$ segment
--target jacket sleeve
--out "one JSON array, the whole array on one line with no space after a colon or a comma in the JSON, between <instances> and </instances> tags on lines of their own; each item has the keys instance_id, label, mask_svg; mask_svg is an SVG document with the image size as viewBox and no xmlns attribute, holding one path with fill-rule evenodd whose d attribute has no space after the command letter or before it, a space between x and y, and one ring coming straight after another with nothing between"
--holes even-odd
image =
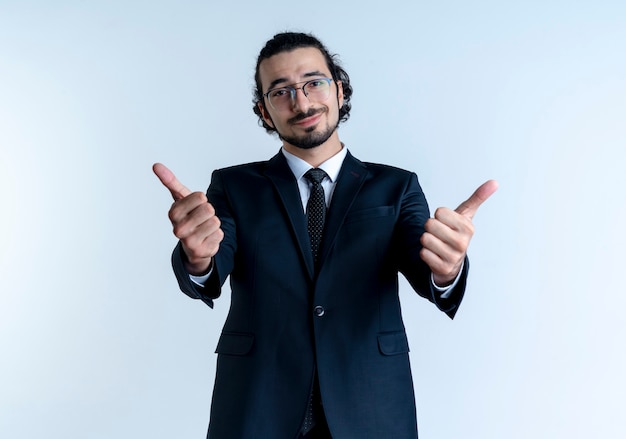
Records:
<instances>
[{"instance_id":1,"label":"jacket sleeve","mask_svg":"<svg viewBox=\"0 0 626 439\"><path fill-rule=\"evenodd\" d=\"M400 213L394 239L394 243L397 253L399 271L403 274L416 292L431 301L451 318L455 316L464 294L469 266L469 262L467 258L459 281L447 298L442 298L440 293L433 286L431 280L431 271L427 264L421 259L420 252L422 248L420 239L425 230L424 226L430 215L428 205L416 175L411 173L401 200Z\"/></svg>"},{"instance_id":2,"label":"jacket sleeve","mask_svg":"<svg viewBox=\"0 0 626 439\"><path fill-rule=\"evenodd\" d=\"M182 249L180 241L174 249L172 255L172 267L180 288L186 295L192 298L201 300L213 309L213 299L219 297L221 290L216 270L213 271L203 287L192 281L189 274L186 269L184 263L186 257Z\"/></svg>"},{"instance_id":3,"label":"jacket sleeve","mask_svg":"<svg viewBox=\"0 0 626 439\"><path fill-rule=\"evenodd\" d=\"M180 241L172 252L172 266L181 291L192 298L201 300L213 309L213 300L220 297L222 286L232 270L236 245L234 220L222 182L220 171L214 171L207 195L208 200L213 206L220 221L224 236L217 254L213 257L211 274L203 287L192 281L185 267L185 256Z\"/></svg>"},{"instance_id":4,"label":"jacket sleeve","mask_svg":"<svg viewBox=\"0 0 626 439\"><path fill-rule=\"evenodd\" d=\"M434 288L431 280L430 287L432 296L432 300L440 310L446 313L450 318L454 318L455 315L463 298L466 286L469 268L469 260L466 256L461 274L457 283L447 296L446 298L442 298L440 293Z\"/></svg>"}]
</instances>

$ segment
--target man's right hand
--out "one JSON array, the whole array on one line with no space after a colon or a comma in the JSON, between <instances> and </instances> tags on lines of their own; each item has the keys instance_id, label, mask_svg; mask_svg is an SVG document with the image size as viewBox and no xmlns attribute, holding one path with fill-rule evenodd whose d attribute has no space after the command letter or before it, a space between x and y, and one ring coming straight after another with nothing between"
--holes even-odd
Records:
<instances>
[{"instance_id":1,"label":"man's right hand","mask_svg":"<svg viewBox=\"0 0 626 439\"><path fill-rule=\"evenodd\" d=\"M191 275L205 275L209 270L212 258L217 252L224 235L220 227L220 219L215 215L215 211L203 192L192 192L180 182L168 168L160 163L154 163L153 171L163 184L171 193L174 201L169 211L169 217L173 227L173 233L180 241L184 252L187 257L186 268Z\"/></svg>"}]
</instances>

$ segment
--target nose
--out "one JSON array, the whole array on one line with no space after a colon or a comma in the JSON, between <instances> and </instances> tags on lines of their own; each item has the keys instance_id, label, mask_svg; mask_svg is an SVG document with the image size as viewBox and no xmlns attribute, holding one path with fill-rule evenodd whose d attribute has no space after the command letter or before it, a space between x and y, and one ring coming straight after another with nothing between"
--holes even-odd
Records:
<instances>
[{"instance_id":1,"label":"nose","mask_svg":"<svg viewBox=\"0 0 626 439\"><path fill-rule=\"evenodd\" d=\"M306 112L310 106L310 102L307 96L306 96L302 87L295 89L292 95L292 106L294 111Z\"/></svg>"}]
</instances>

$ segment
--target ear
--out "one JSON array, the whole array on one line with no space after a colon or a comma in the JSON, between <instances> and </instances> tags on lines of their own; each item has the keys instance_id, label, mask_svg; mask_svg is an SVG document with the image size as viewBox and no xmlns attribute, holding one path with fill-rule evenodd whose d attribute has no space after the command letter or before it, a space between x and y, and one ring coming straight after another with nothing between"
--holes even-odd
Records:
<instances>
[{"instance_id":1,"label":"ear","mask_svg":"<svg viewBox=\"0 0 626 439\"><path fill-rule=\"evenodd\" d=\"M270 127L275 129L273 122L269 113L262 102L258 102L257 105L260 112L265 123L270 126Z\"/></svg>"},{"instance_id":2,"label":"ear","mask_svg":"<svg viewBox=\"0 0 626 439\"><path fill-rule=\"evenodd\" d=\"M338 102L339 108L342 108L344 103L344 101L343 86L342 81L336 81L337 88L337 92Z\"/></svg>"}]
</instances>

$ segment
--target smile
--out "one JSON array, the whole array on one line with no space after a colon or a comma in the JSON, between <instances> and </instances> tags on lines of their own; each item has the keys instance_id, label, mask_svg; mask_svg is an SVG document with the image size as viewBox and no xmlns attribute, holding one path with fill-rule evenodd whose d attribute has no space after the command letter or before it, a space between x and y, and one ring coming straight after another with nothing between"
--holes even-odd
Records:
<instances>
[{"instance_id":1,"label":"smile","mask_svg":"<svg viewBox=\"0 0 626 439\"><path fill-rule=\"evenodd\" d=\"M321 112L319 113L318 113L295 122L292 124L302 127L306 127L304 128L310 127L316 124L320 121L321 118L323 113Z\"/></svg>"}]
</instances>

